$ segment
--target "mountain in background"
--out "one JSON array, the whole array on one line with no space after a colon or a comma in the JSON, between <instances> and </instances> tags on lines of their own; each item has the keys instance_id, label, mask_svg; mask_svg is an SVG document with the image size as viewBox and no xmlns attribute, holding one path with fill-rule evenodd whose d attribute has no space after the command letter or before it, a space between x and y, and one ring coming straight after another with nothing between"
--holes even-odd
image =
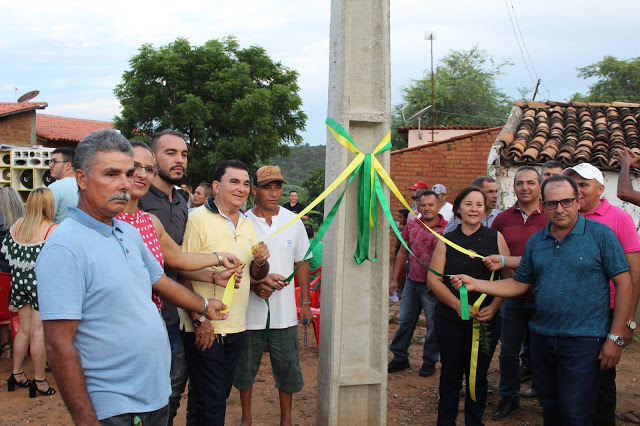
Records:
<instances>
[{"instance_id":1,"label":"mountain in background","mask_svg":"<svg viewBox=\"0 0 640 426\"><path fill-rule=\"evenodd\" d=\"M318 167L325 168L325 159L326 145L311 146L307 144L295 147L290 147L291 157L285 157L278 156L274 157L264 164L270 164L278 166L282 171L288 185L300 186L303 181L310 176L310 171Z\"/></svg>"}]
</instances>

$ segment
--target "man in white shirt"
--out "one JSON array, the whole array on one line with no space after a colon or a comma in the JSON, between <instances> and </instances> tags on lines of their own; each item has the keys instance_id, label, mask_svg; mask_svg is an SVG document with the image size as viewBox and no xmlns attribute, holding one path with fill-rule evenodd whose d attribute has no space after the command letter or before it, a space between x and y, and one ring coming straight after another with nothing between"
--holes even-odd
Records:
<instances>
[{"instance_id":1,"label":"man in white shirt","mask_svg":"<svg viewBox=\"0 0 640 426\"><path fill-rule=\"evenodd\" d=\"M233 385L239 389L242 409L242 424L251 424L251 403L253 384L264 352L265 342L269 343L271 363L276 386L279 392L281 414L280 425L291 425L292 395L301 390L304 384L299 362L297 325L298 321L294 287L285 281L298 266L297 275L301 291L301 318L305 327L311 324L312 316L310 305L310 270L305 257L309 244L302 220L296 220L292 225L265 241L271 254L269 275L261 280L251 279L251 289L246 315L246 329L245 338ZM246 214L253 224L257 237L261 241L286 224L295 217L295 213L279 206L282 195L284 180L280 169L273 166L264 166L258 170L254 176L252 192L256 195L255 206Z\"/></svg>"}]
</instances>

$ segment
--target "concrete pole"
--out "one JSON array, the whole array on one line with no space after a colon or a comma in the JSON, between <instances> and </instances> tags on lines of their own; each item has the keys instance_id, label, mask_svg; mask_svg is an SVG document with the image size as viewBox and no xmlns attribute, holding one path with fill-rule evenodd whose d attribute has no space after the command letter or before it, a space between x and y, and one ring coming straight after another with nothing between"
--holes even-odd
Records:
<instances>
[{"instance_id":1,"label":"concrete pole","mask_svg":"<svg viewBox=\"0 0 640 426\"><path fill-rule=\"evenodd\" d=\"M378 213L377 261L357 265L354 260L357 233L356 194L357 182L353 181L330 230L325 234L323 254L323 284L321 298L320 354L319 359L317 425L386 425L388 325L389 237L389 228L380 207ZM389 33L389 0L332 0L330 43L330 62L328 115L344 127L364 154L370 153L390 128L390 56ZM340 145L328 134L326 161L326 183L332 182L355 156ZM385 168L389 170L390 157L388 151L377 156ZM326 213L333 206L339 194L333 193L325 204Z\"/></svg>"}]
</instances>

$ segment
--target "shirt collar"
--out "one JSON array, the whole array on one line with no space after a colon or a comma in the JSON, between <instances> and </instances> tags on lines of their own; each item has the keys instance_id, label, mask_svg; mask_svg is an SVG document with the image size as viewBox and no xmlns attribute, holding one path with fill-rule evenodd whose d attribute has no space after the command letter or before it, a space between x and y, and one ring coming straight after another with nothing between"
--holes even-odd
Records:
<instances>
[{"instance_id":1,"label":"shirt collar","mask_svg":"<svg viewBox=\"0 0 640 426\"><path fill-rule=\"evenodd\" d=\"M604 199L600 199L600 205L593 211L587 214L590 214L588 215L594 214L600 216L604 216L607 212L611 206L607 199L602 198Z\"/></svg>"},{"instance_id":2,"label":"shirt collar","mask_svg":"<svg viewBox=\"0 0 640 426\"><path fill-rule=\"evenodd\" d=\"M542 202L540 201L537 209L535 210L530 214L528 215L530 216L534 214L538 214L542 213ZM517 200L513 206L514 210L518 211L522 211L522 210L519 206L518 202Z\"/></svg>"},{"instance_id":3,"label":"shirt collar","mask_svg":"<svg viewBox=\"0 0 640 426\"><path fill-rule=\"evenodd\" d=\"M115 230L122 232L119 226L118 220L112 219L112 226L110 226L97 220L84 211L74 206L69 206L68 208L69 216L85 226L98 232L106 237L110 236Z\"/></svg>"},{"instance_id":4,"label":"shirt collar","mask_svg":"<svg viewBox=\"0 0 640 426\"><path fill-rule=\"evenodd\" d=\"M209 197L207 201L205 202L204 206L209 210L214 213L219 214L224 217L228 217L222 213L219 209L213 197ZM238 212L240 216L246 218L246 216L240 209Z\"/></svg>"}]
</instances>

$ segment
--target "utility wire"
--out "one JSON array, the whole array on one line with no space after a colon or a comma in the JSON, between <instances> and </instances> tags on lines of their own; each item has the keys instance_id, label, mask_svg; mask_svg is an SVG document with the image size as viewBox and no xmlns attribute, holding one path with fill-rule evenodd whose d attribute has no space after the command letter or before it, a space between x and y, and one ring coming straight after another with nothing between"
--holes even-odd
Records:
<instances>
[{"instance_id":1,"label":"utility wire","mask_svg":"<svg viewBox=\"0 0 640 426\"><path fill-rule=\"evenodd\" d=\"M510 0L511 6L513 12L513 16L515 20L518 31L520 35L520 39L522 40L522 45L523 45L531 66L531 67L536 78L537 79L539 78L536 71L533 63L529 54L529 52L520 28L518 20L512 0Z\"/></svg>"},{"instance_id":2,"label":"utility wire","mask_svg":"<svg viewBox=\"0 0 640 426\"><path fill-rule=\"evenodd\" d=\"M520 40L517 33L509 7L508 0L505 0L505 4L508 13L512 28L514 32L519 49L522 56L525 67L531 79L533 85L535 86L535 80L530 70L526 59L520 43Z\"/></svg>"}]
</instances>

